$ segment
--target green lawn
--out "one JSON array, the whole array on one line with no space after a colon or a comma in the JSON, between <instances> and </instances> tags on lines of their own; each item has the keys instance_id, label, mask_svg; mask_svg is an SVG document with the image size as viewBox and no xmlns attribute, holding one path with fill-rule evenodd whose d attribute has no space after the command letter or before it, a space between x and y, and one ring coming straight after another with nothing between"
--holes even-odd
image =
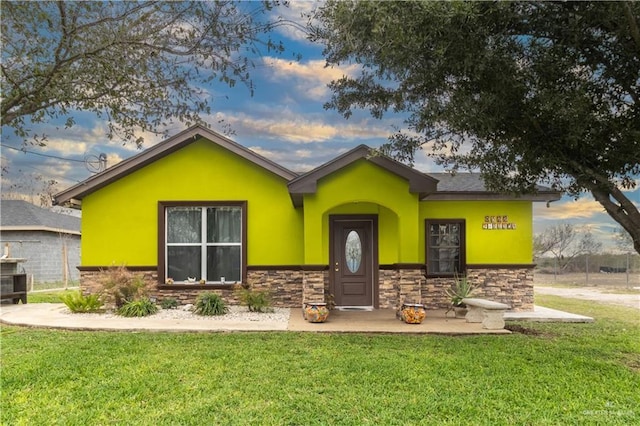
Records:
<instances>
[{"instance_id":1,"label":"green lawn","mask_svg":"<svg viewBox=\"0 0 640 426\"><path fill-rule=\"evenodd\" d=\"M60 297L61 295L75 291L78 289L73 290L63 290L44 292L31 292L27 294L27 299L28 303L62 303Z\"/></svg>"},{"instance_id":2,"label":"green lawn","mask_svg":"<svg viewBox=\"0 0 640 426\"><path fill-rule=\"evenodd\" d=\"M36 291L52 290L54 289L56 290L65 288L64 282L58 281L54 282L37 282L33 284L33 290ZM79 288L79 281L68 281L66 287L67 288Z\"/></svg>"},{"instance_id":3,"label":"green lawn","mask_svg":"<svg viewBox=\"0 0 640 426\"><path fill-rule=\"evenodd\" d=\"M631 424L640 422L640 335L637 310L546 296L538 297L538 304L597 317L595 324L547 324L519 323L528 334L459 337L293 333L140 333L57 331L2 326L2 391L0 411L2 424L20 425L47 424L83 425L88 424L301 424L430 424L556 424Z\"/></svg>"}]
</instances>

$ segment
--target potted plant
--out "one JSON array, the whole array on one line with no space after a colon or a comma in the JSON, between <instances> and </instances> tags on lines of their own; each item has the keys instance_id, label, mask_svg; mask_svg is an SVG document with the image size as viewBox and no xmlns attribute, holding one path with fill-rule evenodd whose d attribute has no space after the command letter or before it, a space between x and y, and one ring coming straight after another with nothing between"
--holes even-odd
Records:
<instances>
[{"instance_id":1,"label":"potted plant","mask_svg":"<svg viewBox=\"0 0 640 426\"><path fill-rule=\"evenodd\" d=\"M471 296L475 289L473 285L466 276L460 276L456 274L455 277L455 282L451 288L445 290L451 301L451 305L445 314L452 310L454 310L456 318L463 318L467 312L467 307L462 301L463 299Z\"/></svg>"}]
</instances>

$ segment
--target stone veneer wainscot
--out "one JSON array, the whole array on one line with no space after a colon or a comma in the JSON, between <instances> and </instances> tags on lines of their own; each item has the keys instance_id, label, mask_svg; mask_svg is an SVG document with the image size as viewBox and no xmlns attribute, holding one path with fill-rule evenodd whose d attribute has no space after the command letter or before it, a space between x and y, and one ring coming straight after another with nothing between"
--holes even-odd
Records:
<instances>
[{"instance_id":1,"label":"stone veneer wainscot","mask_svg":"<svg viewBox=\"0 0 640 426\"><path fill-rule=\"evenodd\" d=\"M247 273L247 282L257 290L270 290L273 306L297 308L307 301L326 301L329 294L328 269L321 266L304 270L300 267L281 269L274 267L249 267ZM425 277L425 269L389 266L380 269L378 275L378 291L379 309L399 309L402 303L424 303L427 309L447 309L450 302L445 290L453 284L453 277ZM507 304L515 311L533 311L534 298L533 275L533 265L499 266L480 266L470 266L467 270L467 276L477 289L473 296ZM205 291L211 291L219 294L230 304L238 304L233 285L158 285L157 270L153 267L133 267L128 270L143 280L150 290L150 296L156 297L158 301L168 298L174 298L182 304L194 303L197 295ZM84 293L94 293L99 290L108 276L105 268L94 268L80 267L81 288Z\"/></svg>"}]
</instances>

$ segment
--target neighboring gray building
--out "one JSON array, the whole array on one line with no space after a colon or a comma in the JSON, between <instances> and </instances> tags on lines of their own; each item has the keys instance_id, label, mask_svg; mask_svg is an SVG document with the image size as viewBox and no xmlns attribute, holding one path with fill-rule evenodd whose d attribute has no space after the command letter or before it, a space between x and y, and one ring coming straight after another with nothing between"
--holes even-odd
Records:
<instances>
[{"instance_id":1,"label":"neighboring gray building","mask_svg":"<svg viewBox=\"0 0 640 426\"><path fill-rule=\"evenodd\" d=\"M58 281L63 282L65 278L71 281L79 281L79 273L77 267L80 263L81 218L53 212L21 200L0 200L0 255L6 255L8 249L8 258L25 258L26 262L18 263L18 273L26 273L29 281L33 278L36 282L49 282Z\"/></svg>"}]
</instances>

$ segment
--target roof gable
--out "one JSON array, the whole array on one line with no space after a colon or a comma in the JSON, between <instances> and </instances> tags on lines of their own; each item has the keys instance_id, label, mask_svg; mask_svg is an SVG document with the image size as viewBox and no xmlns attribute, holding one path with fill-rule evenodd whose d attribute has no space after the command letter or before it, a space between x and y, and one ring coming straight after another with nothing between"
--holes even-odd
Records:
<instances>
[{"instance_id":1,"label":"roof gable","mask_svg":"<svg viewBox=\"0 0 640 426\"><path fill-rule=\"evenodd\" d=\"M385 156L377 155L371 155L371 149L365 145L360 145L355 148L320 166L290 181L288 185L292 200L295 206L302 206L302 199L304 194L311 194L317 192L317 184L319 180L351 164L360 159L364 159L408 181L409 187L409 192L418 194L421 198L436 191L437 180L414 169Z\"/></svg>"},{"instance_id":2,"label":"roof gable","mask_svg":"<svg viewBox=\"0 0 640 426\"><path fill-rule=\"evenodd\" d=\"M295 173L267 159L224 136L201 125L194 125L188 129L175 135L136 155L117 164L54 196L54 203L62 204L81 199L85 196L102 188L117 180L182 148L200 139L204 139L220 146L288 181L296 177Z\"/></svg>"},{"instance_id":3,"label":"roof gable","mask_svg":"<svg viewBox=\"0 0 640 426\"><path fill-rule=\"evenodd\" d=\"M5 231L14 230L24 230L60 232L79 234L81 227L81 219L73 216L53 212L22 200L0 200L0 228Z\"/></svg>"}]
</instances>

